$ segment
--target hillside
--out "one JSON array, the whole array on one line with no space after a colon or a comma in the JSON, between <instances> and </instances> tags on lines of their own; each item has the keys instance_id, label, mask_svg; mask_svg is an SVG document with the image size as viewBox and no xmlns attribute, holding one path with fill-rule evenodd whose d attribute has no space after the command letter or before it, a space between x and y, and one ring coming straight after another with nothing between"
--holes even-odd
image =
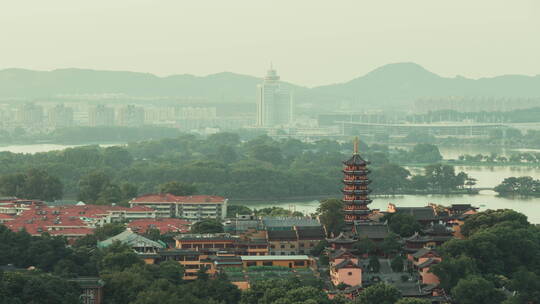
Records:
<instances>
[{"instance_id":1,"label":"hillside","mask_svg":"<svg viewBox=\"0 0 540 304\"><path fill-rule=\"evenodd\" d=\"M195 76L187 74L159 77L152 74L120 71L100 71L80 69L62 69L50 71L37 71L18 69L0 70L0 99L19 99L54 98L61 95L108 94L121 94L132 97L202 98L215 103L228 102L254 102L256 97L256 85L263 80L256 77L226 72L203 76ZM418 98L444 96L532 97L540 97L540 75L534 76L508 75L491 78L471 79L462 77L446 78L433 73L414 63L397 63L383 66L348 82L310 88L289 84L284 85L294 89L297 103L309 103L318 108L332 109L338 101L348 101L357 108L366 107L405 108Z\"/></svg>"}]
</instances>

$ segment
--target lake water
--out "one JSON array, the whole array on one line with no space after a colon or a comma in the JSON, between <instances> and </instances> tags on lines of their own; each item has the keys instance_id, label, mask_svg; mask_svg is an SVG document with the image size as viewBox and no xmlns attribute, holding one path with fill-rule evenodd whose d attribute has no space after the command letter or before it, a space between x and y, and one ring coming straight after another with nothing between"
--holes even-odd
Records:
<instances>
[{"instance_id":1,"label":"lake water","mask_svg":"<svg viewBox=\"0 0 540 304\"><path fill-rule=\"evenodd\" d=\"M471 204L483 210L490 209L512 209L528 216L530 222L540 225L540 198L508 198L498 197L496 192L489 190L483 190L477 195L406 195L382 197L374 197L370 208L377 209L386 210L388 203L393 203L398 206L407 207L414 207L425 206L431 203L443 205L460 204ZM482 188L493 187L501 183L506 177L515 176L531 176L536 179L540 179L540 168L520 167L503 167L457 166L455 172L464 171L474 178L478 179L477 186ZM319 205L319 201L315 200L309 201L261 202L246 203L244 202L240 203L230 202L233 204L240 204L257 209L274 206L278 206L287 209L300 211L306 213L314 213ZM418 173L422 168L413 167L408 169L414 173ZM335 196L339 199L339 194Z\"/></svg>"},{"instance_id":2,"label":"lake water","mask_svg":"<svg viewBox=\"0 0 540 304\"><path fill-rule=\"evenodd\" d=\"M479 210L509 208L527 215L532 223L540 223L540 198L505 198L497 197L495 192L486 190L477 195L408 195L389 197L375 197L370 208L385 210L389 202L401 206L424 206L430 203L446 205L461 203L469 203L481 208ZM492 167L470 166L456 166L456 172L463 171L477 179L477 187L493 187L499 184L504 178L512 176L531 176L540 180L540 168L535 168L519 166L500 166ZM245 203L239 203L255 208L261 208L273 206L278 206L288 209L293 209L307 213L313 213L319 205L319 201L300 201L278 202L267 201L269 202ZM80 145L36 144L34 145L22 145L0 146L0 151L8 151L16 153L38 153L80 146ZM467 147L441 147L440 149L445 159L456 158L461 154L488 154L492 152L507 154L507 150L471 146ZM407 168L413 173L418 173L423 169L416 167ZM116 144L100 144L104 147L112 146Z\"/></svg>"},{"instance_id":3,"label":"lake water","mask_svg":"<svg viewBox=\"0 0 540 304\"><path fill-rule=\"evenodd\" d=\"M24 153L33 154L43 152L55 151L60 150L88 145L91 144L79 145L71 145L49 144L31 144L29 145L16 145L0 146L0 152L6 152L4 151L15 153ZM114 146L120 144L99 144L99 146L104 147Z\"/></svg>"}]
</instances>

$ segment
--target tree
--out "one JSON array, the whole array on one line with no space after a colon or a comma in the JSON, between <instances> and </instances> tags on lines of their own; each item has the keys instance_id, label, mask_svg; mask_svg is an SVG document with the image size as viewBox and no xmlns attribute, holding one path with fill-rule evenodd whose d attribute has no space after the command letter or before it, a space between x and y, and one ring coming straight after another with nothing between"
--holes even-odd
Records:
<instances>
[{"instance_id":1,"label":"tree","mask_svg":"<svg viewBox=\"0 0 540 304\"><path fill-rule=\"evenodd\" d=\"M395 256L391 261L391 267L394 272L402 272L404 267L404 261L403 257L398 255L399 256Z\"/></svg>"},{"instance_id":2,"label":"tree","mask_svg":"<svg viewBox=\"0 0 540 304\"><path fill-rule=\"evenodd\" d=\"M432 144L422 143L414 146L411 152L408 154L411 161L421 163L434 163L438 162L442 160L442 156L437 146Z\"/></svg>"},{"instance_id":3,"label":"tree","mask_svg":"<svg viewBox=\"0 0 540 304\"><path fill-rule=\"evenodd\" d=\"M515 228L526 227L530 226L525 215L509 209L500 209L498 210L488 210L469 216L465 222L461 230L462 234L466 236L470 236L479 231L496 226L501 225L510 225Z\"/></svg>"},{"instance_id":4,"label":"tree","mask_svg":"<svg viewBox=\"0 0 540 304\"><path fill-rule=\"evenodd\" d=\"M478 272L475 261L469 257L464 255L462 255L456 258L448 257L443 259L440 263L433 266L431 271L440 279L440 286L447 291L450 291L457 284L460 279Z\"/></svg>"},{"instance_id":5,"label":"tree","mask_svg":"<svg viewBox=\"0 0 540 304\"><path fill-rule=\"evenodd\" d=\"M377 247L377 246L374 241L373 241L366 237L367 238L362 238L357 241L353 244L353 249L358 255L370 254L376 251Z\"/></svg>"},{"instance_id":6,"label":"tree","mask_svg":"<svg viewBox=\"0 0 540 304\"><path fill-rule=\"evenodd\" d=\"M329 243L325 240L323 239L317 243L317 245L310 249L310 254L314 256L318 257L323 253L324 249L328 247L329 245Z\"/></svg>"},{"instance_id":7,"label":"tree","mask_svg":"<svg viewBox=\"0 0 540 304\"><path fill-rule=\"evenodd\" d=\"M456 286L451 291L452 298L459 304L494 304L501 303L505 298L504 294L500 291L496 289L493 283L479 276L472 275L460 280Z\"/></svg>"},{"instance_id":8,"label":"tree","mask_svg":"<svg viewBox=\"0 0 540 304\"><path fill-rule=\"evenodd\" d=\"M393 214L389 217L389 228L395 233L403 237L407 237L411 236L416 232L420 232L422 228L418 221L411 215L404 213L399 213Z\"/></svg>"},{"instance_id":9,"label":"tree","mask_svg":"<svg viewBox=\"0 0 540 304\"><path fill-rule=\"evenodd\" d=\"M116 241L105 249L102 256L99 266L101 270L117 272L119 271L123 271L135 265L143 265L144 263L136 253L128 246L117 241Z\"/></svg>"},{"instance_id":10,"label":"tree","mask_svg":"<svg viewBox=\"0 0 540 304\"><path fill-rule=\"evenodd\" d=\"M55 276L38 272L0 272L0 302L13 304L24 303L53 303L64 304L79 303L79 299L81 292L80 288L77 284Z\"/></svg>"},{"instance_id":11,"label":"tree","mask_svg":"<svg viewBox=\"0 0 540 304\"><path fill-rule=\"evenodd\" d=\"M398 253L401 248L402 247L399 241L399 236L394 233L389 233L385 238L380 244L380 248L386 255Z\"/></svg>"},{"instance_id":12,"label":"tree","mask_svg":"<svg viewBox=\"0 0 540 304\"><path fill-rule=\"evenodd\" d=\"M191 233L220 233L224 231L223 225L220 221L213 219L205 219L195 223L191 226Z\"/></svg>"},{"instance_id":13,"label":"tree","mask_svg":"<svg viewBox=\"0 0 540 304\"><path fill-rule=\"evenodd\" d=\"M30 199L39 199L49 201L62 198L63 194L63 185L59 179L50 175L45 170L31 169L24 174L20 173L11 174L0 177L0 191L3 195L7 195Z\"/></svg>"},{"instance_id":14,"label":"tree","mask_svg":"<svg viewBox=\"0 0 540 304\"><path fill-rule=\"evenodd\" d=\"M378 257L374 255L373 255L369 257L369 268L370 268L372 272L378 273L380 269L380 263Z\"/></svg>"},{"instance_id":15,"label":"tree","mask_svg":"<svg viewBox=\"0 0 540 304\"><path fill-rule=\"evenodd\" d=\"M329 233L332 233L337 236L341 230L344 225L344 219L343 208L344 206L342 201L337 199L329 199L320 202L320 206L317 210L317 213L321 222L326 228Z\"/></svg>"},{"instance_id":16,"label":"tree","mask_svg":"<svg viewBox=\"0 0 540 304\"><path fill-rule=\"evenodd\" d=\"M79 181L79 192L78 199L85 202L92 203L97 202L102 191L106 189L111 183L111 179L104 171L100 170L95 170L81 177Z\"/></svg>"},{"instance_id":17,"label":"tree","mask_svg":"<svg viewBox=\"0 0 540 304\"><path fill-rule=\"evenodd\" d=\"M171 181L164 184L161 184L158 189L159 193L167 193L175 195L182 196L192 195L196 193L197 191L197 187L192 184L175 181Z\"/></svg>"},{"instance_id":18,"label":"tree","mask_svg":"<svg viewBox=\"0 0 540 304\"><path fill-rule=\"evenodd\" d=\"M393 304L400 299L401 295L397 288L391 285L388 285L384 283L380 283L375 285L368 287L361 292L358 297L355 301L356 304Z\"/></svg>"},{"instance_id":19,"label":"tree","mask_svg":"<svg viewBox=\"0 0 540 304\"><path fill-rule=\"evenodd\" d=\"M234 217L238 214L239 215L249 215L253 213L253 211L249 208L243 205L229 205L231 204L227 205L227 213L228 217Z\"/></svg>"}]
</instances>

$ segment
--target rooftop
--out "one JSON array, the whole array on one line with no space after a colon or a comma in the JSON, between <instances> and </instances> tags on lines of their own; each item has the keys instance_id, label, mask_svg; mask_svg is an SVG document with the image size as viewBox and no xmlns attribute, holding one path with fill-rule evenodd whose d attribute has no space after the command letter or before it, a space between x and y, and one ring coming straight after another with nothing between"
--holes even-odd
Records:
<instances>
[{"instance_id":1,"label":"rooftop","mask_svg":"<svg viewBox=\"0 0 540 304\"><path fill-rule=\"evenodd\" d=\"M274 255L267 255L265 256L241 256L242 261L279 261L300 260L309 260L309 257L306 255L292 255L284 256L278 255L280 256Z\"/></svg>"},{"instance_id":2,"label":"rooftop","mask_svg":"<svg viewBox=\"0 0 540 304\"><path fill-rule=\"evenodd\" d=\"M226 201L226 199L222 197L218 196L203 195L181 196L177 196L170 194L147 194L135 198L130 201L130 203L222 203Z\"/></svg>"}]
</instances>

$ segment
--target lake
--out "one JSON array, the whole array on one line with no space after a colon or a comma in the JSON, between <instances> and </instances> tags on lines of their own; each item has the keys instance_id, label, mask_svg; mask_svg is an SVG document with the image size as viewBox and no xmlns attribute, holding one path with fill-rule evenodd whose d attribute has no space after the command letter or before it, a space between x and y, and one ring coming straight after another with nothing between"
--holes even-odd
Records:
<instances>
[{"instance_id":1,"label":"lake","mask_svg":"<svg viewBox=\"0 0 540 304\"><path fill-rule=\"evenodd\" d=\"M30 144L28 145L16 145L0 146L0 152L24 153L31 154L39 153L44 152L54 151L83 146L92 144L76 145L72 145L50 144ZM96 144L102 147L108 147L118 145L118 144L110 143L112 144Z\"/></svg>"},{"instance_id":2,"label":"lake","mask_svg":"<svg viewBox=\"0 0 540 304\"><path fill-rule=\"evenodd\" d=\"M430 203L445 205L458 204L471 204L483 210L490 209L501 209L508 208L523 213L529 217L529 221L536 224L540 224L540 198L508 198L498 197L496 192L489 190L483 190L477 195L406 195L383 197L374 197L370 208L377 209L386 210L388 203L393 203L398 206L407 207L414 207L425 206ZM508 167L456 166L456 172L465 171L471 176L477 179L477 187L494 187L503 181L505 177L516 176L531 176L536 179L540 179L540 168L522 167ZM287 209L300 211L306 213L311 213L315 212L320 203L315 200L309 201L260 202L244 203L237 203L231 201L232 204L239 204L258 209L273 206L278 206ZM417 173L423 168L413 167L407 168L413 173Z\"/></svg>"},{"instance_id":3,"label":"lake","mask_svg":"<svg viewBox=\"0 0 540 304\"><path fill-rule=\"evenodd\" d=\"M526 214L531 222L540 224L540 198L527 199L523 198L505 198L497 197L495 192L486 190L477 195L408 195L389 197L375 197L370 208L386 210L388 203L393 203L399 206L424 206L430 203L446 205L461 203L469 203L478 207L482 210L491 209L509 208L517 211ZM504 178L512 176L530 176L540 180L540 168L536 168L520 166L497 166L493 167L481 166L456 166L456 172L463 171L477 179L477 186L482 188L493 187L501 183ZM287 209L291 208L302 212L313 213L319 205L319 201L297 201L279 202L267 201L269 202L239 203L255 208L261 208L273 206L279 206ZM35 144L33 145L22 145L0 146L0 151L8 151L16 153L38 153L80 146L80 145ZM456 158L461 154L476 154L480 153L487 154L494 152L505 154L510 151L493 148L486 148L475 146L466 146L464 147L441 147L440 149L445 159ZM413 173L418 173L423 168L415 167L407 167ZM116 144L99 144L103 147L112 146Z\"/></svg>"}]
</instances>

